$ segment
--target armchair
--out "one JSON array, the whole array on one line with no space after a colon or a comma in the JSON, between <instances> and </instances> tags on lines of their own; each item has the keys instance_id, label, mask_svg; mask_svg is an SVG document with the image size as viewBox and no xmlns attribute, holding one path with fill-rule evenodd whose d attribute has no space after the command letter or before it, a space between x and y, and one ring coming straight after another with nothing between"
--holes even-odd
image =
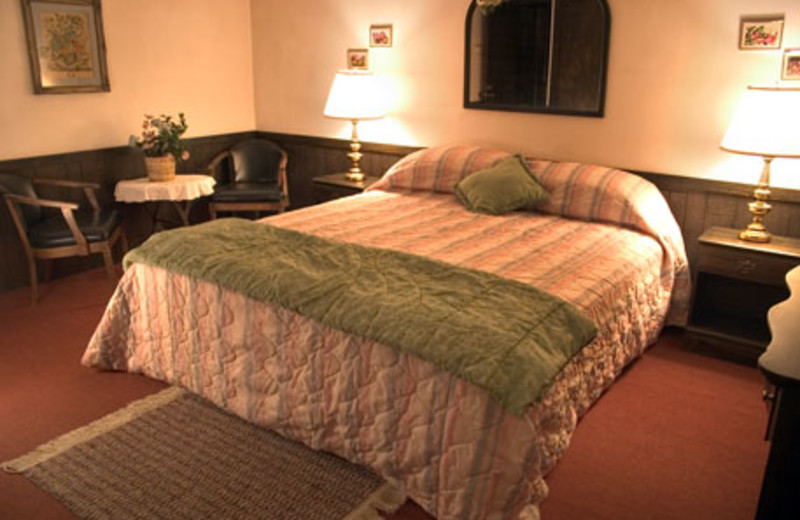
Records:
<instances>
[{"instance_id":1,"label":"armchair","mask_svg":"<svg viewBox=\"0 0 800 520\"><path fill-rule=\"evenodd\" d=\"M273 142L262 139L248 139L217 155L208 166L210 173L218 181L209 205L210 217L215 220L219 211L274 211L280 213L289 205L289 198L286 169L287 163L287 153Z\"/></svg>"},{"instance_id":2,"label":"armchair","mask_svg":"<svg viewBox=\"0 0 800 520\"><path fill-rule=\"evenodd\" d=\"M5 201L27 257L30 278L31 296L31 306L38 301L37 259L47 260L48 273L51 259L102 253L106 271L111 279L117 279L113 266L112 248L119 241L124 252L127 251L127 242L121 226L121 217L116 209L104 209L99 206L96 193L100 186L94 183L60 180L33 179L15 174L0 174L0 193ZM81 210L77 203L38 198L34 185L47 185L69 188L82 189L91 206L91 210Z\"/></svg>"}]
</instances>

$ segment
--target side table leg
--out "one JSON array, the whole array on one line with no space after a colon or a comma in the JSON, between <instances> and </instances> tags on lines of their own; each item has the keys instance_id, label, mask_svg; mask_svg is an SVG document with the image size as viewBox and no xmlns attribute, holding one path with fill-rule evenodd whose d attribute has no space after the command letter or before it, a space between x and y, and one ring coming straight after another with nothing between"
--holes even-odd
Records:
<instances>
[{"instance_id":1,"label":"side table leg","mask_svg":"<svg viewBox=\"0 0 800 520\"><path fill-rule=\"evenodd\" d=\"M172 201L173 205L181 220L183 226L189 226L189 215L191 208L192 200L187 200L185 201Z\"/></svg>"}]
</instances>

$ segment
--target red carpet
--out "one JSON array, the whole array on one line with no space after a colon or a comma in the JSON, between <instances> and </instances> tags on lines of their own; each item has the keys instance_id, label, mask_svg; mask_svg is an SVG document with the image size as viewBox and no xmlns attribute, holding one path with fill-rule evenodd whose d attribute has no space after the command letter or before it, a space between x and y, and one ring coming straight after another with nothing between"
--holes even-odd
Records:
<instances>
[{"instance_id":1,"label":"red carpet","mask_svg":"<svg viewBox=\"0 0 800 520\"><path fill-rule=\"evenodd\" d=\"M679 333L668 333L618 381L582 421L566 454L548 479L551 493L542 508L543 520L749 520L753 518L768 445L762 440L767 416L760 399L761 380L756 370L697 355L681 349ZM44 285L39 305L29 308L27 289L0 295L0 461L13 458L56 436L101 417L128 402L163 388L163 384L137 375L98 372L81 366L78 361L113 289L102 271L92 271ZM21 477L0 473L0 519L73 519L58 502ZM395 520L421 520L431 518L410 502L391 518Z\"/></svg>"}]
</instances>

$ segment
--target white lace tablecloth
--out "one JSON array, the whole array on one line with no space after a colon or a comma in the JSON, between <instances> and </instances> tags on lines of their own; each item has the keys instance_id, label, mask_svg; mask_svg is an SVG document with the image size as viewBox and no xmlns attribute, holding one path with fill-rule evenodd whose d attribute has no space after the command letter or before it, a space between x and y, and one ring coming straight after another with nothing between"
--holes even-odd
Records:
<instances>
[{"instance_id":1,"label":"white lace tablecloth","mask_svg":"<svg viewBox=\"0 0 800 520\"><path fill-rule=\"evenodd\" d=\"M169 181L157 182L149 181L147 177L120 181L116 184L114 196L117 201L128 203L134 203L152 201L188 201L212 194L216 182L212 176L198 174L182 174Z\"/></svg>"}]
</instances>

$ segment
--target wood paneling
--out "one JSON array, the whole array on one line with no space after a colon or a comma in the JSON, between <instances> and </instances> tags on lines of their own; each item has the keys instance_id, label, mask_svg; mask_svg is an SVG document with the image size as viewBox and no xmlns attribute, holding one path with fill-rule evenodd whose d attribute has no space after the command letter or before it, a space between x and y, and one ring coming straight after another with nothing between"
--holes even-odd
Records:
<instances>
[{"instance_id":1,"label":"wood paneling","mask_svg":"<svg viewBox=\"0 0 800 520\"><path fill-rule=\"evenodd\" d=\"M128 147L112 148L19 159L0 161L0 173L12 173L30 177L95 182L102 185L97 197L101 205L114 205L113 192L117 180L141 177L146 175L140 150ZM28 285L27 265L23 249L5 205L0 208L0 292ZM179 173L202 171L214 155L243 138L255 136L255 131L190 139L186 139L191 158L178 166ZM125 219L125 230L132 247L142 242L150 232L151 220L146 208L140 204L127 204L121 206ZM87 258L81 257L57 260L54 265L53 276L57 277L102 265L101 260L95 256ZM72 201L86 204L81 191L62 188L42 187L36 190L41 197ZM193 210L192 219L196 221L203 219L206 208L199 203ZM166 212L172 208L163 205L163 218L177 221L177 216Z\"/></svg>"},{"instance_id":2,"label":"wood paneling","mask_svg":"<svg viewBox=\"0 0 800 520\"><path fill-rule=\"evenodd\" d=\"M349 167L349 144L347 140L267 132L244 132L190 139L188 143L191 159L178 167L184 173L201 171L216 154L243 139L256 136L273 140L287 151L291 210L314 204L312 178L321 175L346 171ZM698 248L697 239L704 230L712 226L744 228L750 219L747 204L751 197L754 186L648 172L635 172L654 183L664 194L683 232L691 264L696 256ZM4 161L0 161L0 171L39 177L78 180L101 183L102 187L100 201L106 204L113 204L113 188L117 180L145 176L144 167L138 151L125 147ZM7 212L3 207L0 212L0 292L28 284L24 255ZM773 210L765 221L769 230L776 235L800 237L800 191L775 188L772 197ZM415 147L362 143L362 167L369 175L381 175L396 161L419 148ZM150 218L143 205L123 205L129 240L134 247L150 233ZM97 260L78 259L74 262L64 261L56 265L55 276L99 265ZM193 208L191 219L197 223L207 218L207 207L201 202ZM41 194L63 197L76 194L47 191ZM167 213L160 218L177 218Z\"/></svg>"},{"instance_id":3,"label":"wood paneling","mask_svg":"<svg viewBox=\"0 0 800 520\"><path fill-rule=\"evenodd\" d=\"M635 172L654 183L665 196L682 230L690 262L690 266L694 266L698 250L698 238L708 228L718 226L739 229L744 229L752 218L747 205L752 200L754 186L750 185L684 177L646 172ZM770 201L773 207L765 222L768 230L774 235L792 237L800 237L800 190L774 189Z\"/></svg>"},{"instance_id":4,"label":"wood paneling","mask_svg":"<svg viewBox=\"0 0 800 520\"><path fill-rule=\"evenodd\" d=\"M263 132L259 132L259 136L274 141L287 151L289 156L288 169L291 209L312 205L314 201L312 179L317 176L348 171L350 167L350 161L346 155L349 150L349 141L345 140ZM364 156L361 162L361 166L366 175L381 176L395 161L420 148L369 143L362 143L362 152Z\"/></svg>"}]
</instances>

